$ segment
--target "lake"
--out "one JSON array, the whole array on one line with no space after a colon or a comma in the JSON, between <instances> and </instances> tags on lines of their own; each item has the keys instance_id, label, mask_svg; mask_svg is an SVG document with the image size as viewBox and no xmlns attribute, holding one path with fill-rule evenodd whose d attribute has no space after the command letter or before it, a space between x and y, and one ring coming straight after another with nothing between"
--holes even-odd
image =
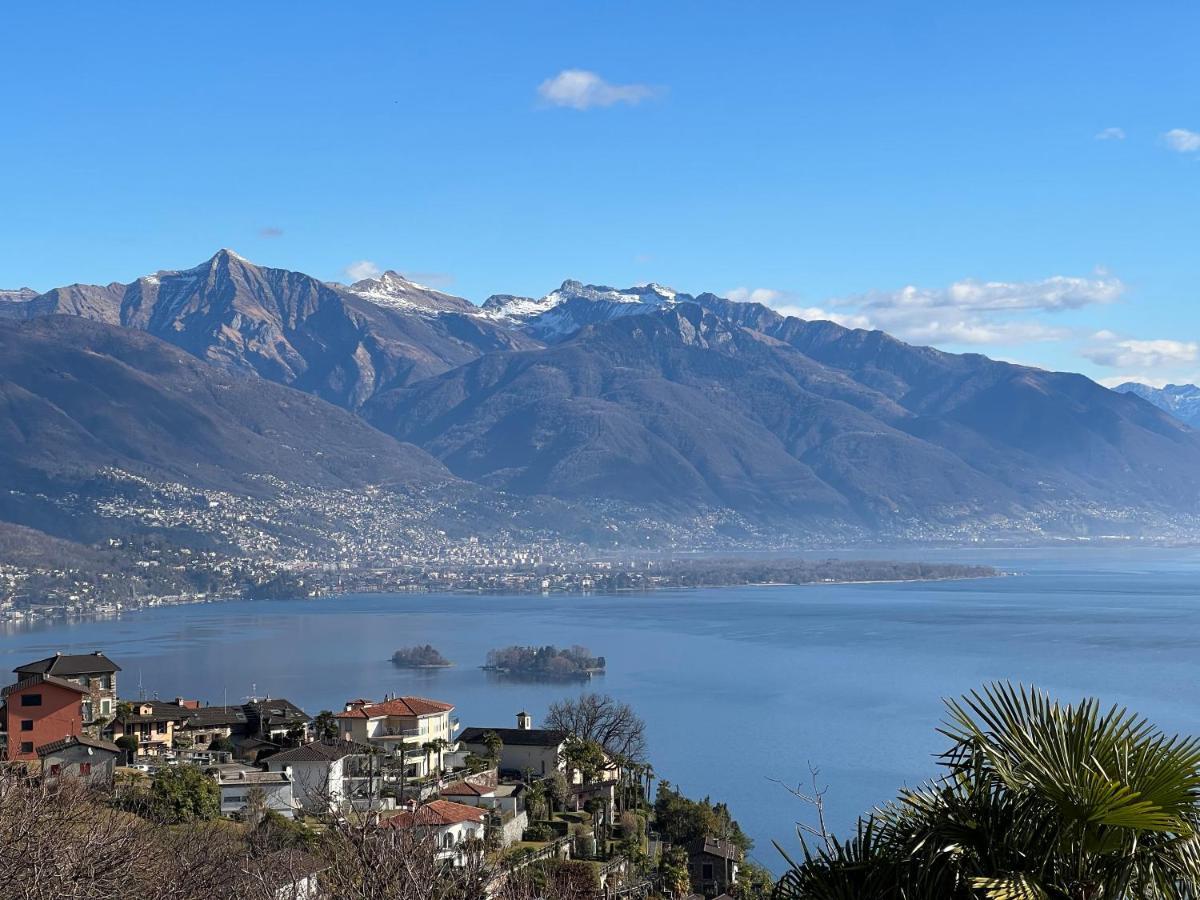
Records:
<instances>
[{"instance_id":1,"label":"lake","mask_svg":"<svg viewBox=\"0 0 1200 900\"><path fill-rule=\"evenodd\" d=\"M488 649L513 644L583 644L607 658L608 672L588 685L632 703L648 724L653 763L659 774L690 793L724 799L757 843L755 857L776 870L781 862L769 841L794 844L794 822L809 812L773 780L806 782L810 763L820 768L831 823L845 831L858 813L933 772L943 696L957 695L992 679L1032 682L1068 699L1090 694L1133 707L1170 731L1200 732L1200 706L1191 693L1200 682L1200 550L1082 548L1069 550L875 551L858 556L989 563L1017 576L957 582L737 588L611 596L363 595L313 601L258 601L161 608L112 620L35 625L0 633L0 670L61 651L103 650L122 666L121 694L135 697L139 679L149 696L239 702L252 693L287 697L313 714L352 698L392 692L423 695L455 703L463 726L512 726L523 707L539 719L550 702L581 690L575 685L511 682L479 670ZM394 648L430 642L458 665L448 670L404 671L389 663Z\"/></svg>"}]
</instances>

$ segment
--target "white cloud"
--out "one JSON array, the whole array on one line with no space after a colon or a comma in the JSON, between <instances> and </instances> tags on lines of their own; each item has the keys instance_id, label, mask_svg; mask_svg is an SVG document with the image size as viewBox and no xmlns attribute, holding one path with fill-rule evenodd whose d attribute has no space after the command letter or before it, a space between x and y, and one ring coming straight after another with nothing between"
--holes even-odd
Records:
<instances>
[{"instance_id":1,"label":"white cloud","mask_svg":"<svg viewBox=\"0 0 1200 900\"><path fill-rule=\"evenodd\" d=\"M651 86L640 84L611 84L594 72L577 69L567 69L544 81L538 86L538 93L542 100L551 105L583 110L595 107L606 107L621 103L634 105L652 97L657 92Z\"/></svg>"},{"instance_id":2,"label":"white cloud","mask_svg":"<svg viewBox=\"0 0 1200 900\"><path fill-rule=\"evenodd\" d=\"M1076 309L1095 304L1114 302L1124 291L1124 284L1101 269L1091 278L1056 276L1029 282L1001 282L966 279L953 283L944 289L928 289L909 286L890 292L871 292L846 300L867 309L890 310L907 310L952 309L962 311L991 312L1032 310L1053 311Z\"/></svg>"},{"instance_id":3,"label":"white cloud","mask_svg":"<svg viewBox=\"0 0 1200 900\"><path fill-rule=\"evenodd\" d=\"M893 291L876 291L832 300L820 306L802 305L795 293L769 288L737 287L725 294L730 300L760 302L785 315L811 320L828 320L853 328L880 329L911 342L983 345L1007 345L1059 340L1071 336L1070 330L1034 320L1013 318L1015 314L1056 312L1115 301L1125 290L1123 282L1100 269L1093 277L1055 276L1031 282L1004 282L963 279L944 288L932 289L909 286Z\"/></svg>"},{"instance_id":4,"label":"white cloud","mask_svg":"<svg viewBox=\"0 0 1200 900\"><path fill-rule=\"evenodd\" d=\"M345 275L353 281L357 281L375 277L381 274L383 270L375 263L369 260L358 260L346 266L344 270Z\"/></svg>"},{"instance_id":5,"label":"white cloud","mask_svg":"<svg viewBox=\"0 0 1200 900\"><path fill-rule=\"evenodd\" d=\"M752 302L770 305L784 296L784 292L768 288L762 288L736 287L726 293L727 299L739 302Z\"/></svg>"},{"instance_id":6,"label":"white cloud","mask_svg":"<svg viewBox=\"0 0 1200 900\"><path fill-rule=\"evenodd\" d=\"M1117 127L1109 127L1103 129L1094 135L1094 139L1103 141L1112 140L1124 140L1126 137L1126 133L1123 128Z\"/></svg>"},{"instance_id":7,"label":"white cloud","mask_svg":"<svg viewBox=\"0 0 1200 900\"><path fill-rule=\"evenodd\" d=\"M1169 339L1144 340L1119 337L1105 330L1092 336L1093 344L1083 350L1082 355L1095 364L1111 368L1146 370L1195 363L1200 357L1200 342Z\"/></svg>"},{"instance_id":8,"label":"white cloud","mask_svg":"<svg viewBox=\"0 0 1200 900\"><path fill-rule=\"evenodd\" d=\"M1156 377L1139 374L1113 376L1097 379L1098 383L1109 388L1114 388L1123 384L1131 382L1145 385L1156 388L1162 388L1172 381L1168 378Z\"/></svg>"},{"instance_id":9,"label":"white cloud","mask_svg":"<svg viewBox=\"0 0 1200 900\"><path fill-rule=\"evenodd\" d=\"M1171 150L1182 153L1189 153L1200 152L1200 133L1180 128L1167 131L1163 136L1165 143Z\"/></svg>"}]
</instances>

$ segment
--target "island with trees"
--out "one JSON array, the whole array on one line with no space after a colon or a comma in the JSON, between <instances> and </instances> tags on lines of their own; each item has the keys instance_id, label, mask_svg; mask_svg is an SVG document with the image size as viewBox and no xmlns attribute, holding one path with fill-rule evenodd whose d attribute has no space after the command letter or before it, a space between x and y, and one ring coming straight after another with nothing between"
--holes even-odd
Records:
<instances>
[{"instance_id":1,"label":"island with trees","mask_svg":"<svg viewBox=\"0 0 1200 900\"><path fill-rule=\"evenodd\" d=\"M425 644L396 650L392 656L392 662L399 667L406 668L428 669L433 668L445 668L454 665L431 645Z\"/></svg>"},{"instance_id":2,"label":"island with trees","mask_svg":"<svg viewBox=\"0 0 1200 900\"><path fill-rule=\"evenodd\" d=\"M593 656L587 648L578 645L561 649L551 645L540 647L512 646L489 651L484 669L502 674L532 678L561 680L586 679L605 670L605 657Z\"/></svg>"}]
</instances>

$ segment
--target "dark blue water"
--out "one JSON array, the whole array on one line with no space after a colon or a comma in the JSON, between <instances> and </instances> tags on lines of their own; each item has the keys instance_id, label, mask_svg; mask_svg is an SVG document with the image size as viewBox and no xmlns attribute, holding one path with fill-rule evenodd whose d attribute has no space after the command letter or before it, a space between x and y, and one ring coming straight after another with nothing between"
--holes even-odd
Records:
<instances>
[{"instance_id":1,"label":"dark blue water","mask_svg":"<svg viewBox=\"0 0 1200 900\"><path fill-rule=\"evenodd\" d=\"M857 814L932 773L943 696L959 694L994 678L1035 683L1067 698L1090 694L1135 708L1171 731L1200 732L1200 551L1082 549L1065 551L919 552L908 557L986 562L1024 574L997 579L919 584L765 587L593 597L374 595L316 601L242 602L151 610L116 620L42 626L0 635L1 670L55 651L103 649L123 667L121 693L134 696L139 677L150 694L239 701L253 691L287 697L313 713L352 698L393 692L425 695L456 703L463 725L510 726L523 707L539 718L549 703L578 689L560 685L504 682L478 669L488 649L511 644L580 643L607 657L609 672L591 685L631 702L648 722L653 760L658 773L693 794L725 799L759 845L755 856L775 869L779 861L769 841L793 842L794 822L808 811L772 780L807 781L809 763L820 768L832 823L844 830ZM429 642L459 665L433 673L398 670L388 660L394 648Z\"/></svg>"}]
</instances>

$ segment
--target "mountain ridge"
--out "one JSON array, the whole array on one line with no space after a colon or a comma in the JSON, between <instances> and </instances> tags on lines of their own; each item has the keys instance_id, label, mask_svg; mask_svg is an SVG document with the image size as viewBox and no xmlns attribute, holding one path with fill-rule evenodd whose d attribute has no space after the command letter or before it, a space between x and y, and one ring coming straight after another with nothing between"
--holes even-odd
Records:
<instances>
[{"instance_id":1,"label":"mountain ridge","mask_svg":"<svg viewBox=\"0 0 1200 900\"><path fill-rule=\"evenodd\" d=\"M932 526L1026 528L1032 532L1093 534L1143 516L1195 516L1200 504L1200 437L1144 400L1103 388L1089 379L906 344L885 333L787 317L761 304L680 292L654 283L622 289L567 280L540 299L494 294L480 307L389 272L346 286L254 264L225 249L198 266L105 286L74 285L0 303L0 318L34 318L61 312L147 332L226 370L247 372L316 396L356 413L380 431L423 448L458 477L491 488L578 504L597 502L639 505L684 518L730 513L774 527L812 529L845 522L855 528L919 534L923 522Z\"/></svg>"}]
</instances>

